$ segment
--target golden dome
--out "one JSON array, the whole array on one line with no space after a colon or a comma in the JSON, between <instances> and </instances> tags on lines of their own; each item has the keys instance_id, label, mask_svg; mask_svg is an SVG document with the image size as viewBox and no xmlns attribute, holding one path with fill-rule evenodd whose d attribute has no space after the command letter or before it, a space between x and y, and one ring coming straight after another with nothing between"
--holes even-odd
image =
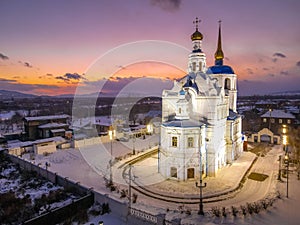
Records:
<instances>
[{"instance_id":1,"label":"golden dome","mask_svg":"<svg viewBox=\"0 0 300 225\"><path fill-rule=\"evenodd\" d=\"M191 35L191 39L192 41L197 40L202 40L203 38L203 36L198 30L197 28L196 31Z\"/></svg>"},{"instance_id":2,"label":"golden dome","mask_svg":"<svg viewBox=\"0 0 300 225\"><path fill-rule=\"evenodd\" d=\"M223 59L224 59L224 54L222 50L223 49L219 49L219 47L215 53L215 58L216 60Z\"/></svg>"}]
</instances>

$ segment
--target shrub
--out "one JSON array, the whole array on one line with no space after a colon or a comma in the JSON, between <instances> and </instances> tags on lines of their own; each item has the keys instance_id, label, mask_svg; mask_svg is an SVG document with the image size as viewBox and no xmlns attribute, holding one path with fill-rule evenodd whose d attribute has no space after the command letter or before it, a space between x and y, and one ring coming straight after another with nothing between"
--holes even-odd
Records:
<instances>
[{"instance_id":1,"label":"shrub","mask_svg":"<svg viewBox=\"0 0 300 225\"><path fill-rule=\"evenodd\" d=\"M212 207L212 211L213 215L217 216L215 217L220 217L221 216L221 212L220 208L216 206L217 207Z\"/></svg>"},{"instance_id":2,"label":"shrub","mask_svg":"<svg viewBox=\"0 0 300 225\"><path fill-rule=\"evenodd\" d=\"M126 196L126 192L123 188L120 193L120 198L125 198L127 195Z\"/></svg>"},{"instance_id":3,"label":"shrub","mask_svg":"<svg viewBox=\"0 0 300 225\"><path fill-rule=\"evenodd\" d=\"M222 216L225 217L227 216L226 209L225 207L222 207Z\"/></svg>"},{"instance_id":4,"label":"shrub","mask_svg":"<svg viewBox=\"0 0 300 225\"><path fill-rule=\"evenodd\" d=\"M231 208L232 212L232 214L235 218L237 215L238 211L236 207L232 206Z\"/></svg>"},{"instance_id":5,"label":"shrub","mask_svg":"<svg viewBox=\"0 0 300 225\"><path fill-rule=\"evenodd\" d=\"M250 203L245 204L247 205L247 209L249 214L252 214L254 210L252 204Z\"/></svg>"},{"instance_id":6,"label":"shrub","mask_svg":"<svg viewBox=\"0 0 300 225\"><path fill-rule=\"evenodd\" d=\"M242 213L244 216L247 214L247 208L244 206L240 206Z\"/></svg>"},{"instance_id":7,"label":"shrub","mask_svg":"<svg viewBox=\"0 0 300 225\"><path fill-rule=\"evenodd\" d=\"M111 211L109 207L109 204L108 203L104 203L102 204L102 208L101 215L102 215L106 213L110 213Z\"/></svg>"},{"instance_id":8,"label":"shrub","mask_svg":"<svg viewBox=\"0 0 300 225\"><path fill-rule=\"evenodd\" d=\"M134 192L132 202L135 203L136 203L138 195L135 193Z\"/></svg>"}]
</instances>

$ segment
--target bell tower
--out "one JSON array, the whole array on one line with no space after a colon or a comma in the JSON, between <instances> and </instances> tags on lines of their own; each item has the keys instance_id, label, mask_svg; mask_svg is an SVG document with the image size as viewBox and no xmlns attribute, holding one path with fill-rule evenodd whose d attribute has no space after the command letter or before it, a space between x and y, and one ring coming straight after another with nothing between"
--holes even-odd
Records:
<instances>
[{"instance_id":1,"label":"bell tower","mask_svg":"<svg viewBox=\"0 0 300 225\"><path fill-rule=\"evenodd\" d=\"M201 46L203 38L203 35L199 32L198 27L198 26L201 21L196 17L195 21L193 21L193 24L195 24L195 31L191 36L191 37L193 48L192 52L189 55L188 67L188 71L189 73L192 72L196 73L199 72L205 72L206 70L206 56L202 51Z\"/></svg>"}]
</instances>

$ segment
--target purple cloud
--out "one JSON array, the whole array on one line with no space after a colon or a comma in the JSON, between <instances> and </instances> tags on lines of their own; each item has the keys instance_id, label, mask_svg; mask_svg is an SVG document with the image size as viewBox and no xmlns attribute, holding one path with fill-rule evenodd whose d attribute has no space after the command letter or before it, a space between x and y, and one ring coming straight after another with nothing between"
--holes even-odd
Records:
<instances>
[{"instance_id":1,"label":"purple cloud","mask_svg":"<svg viewBox=\"0 0 300 225\"><path fill-rule=\"evenodd\" d=\"M34 67L30 64L31 63L26 62L24 62L24 66L30 68Z\"/></svg>"},{"instance_id":2,"label":"purple cloud","mask_svg":"<svg viewBox=\"0 0 300 225\"><path fill-rule=\"evenodd\" d=\"M289 72L287 71L281 71L280 74L285 76L289 75Z\"/></svg>"},{"instance_id":3,"label":"purple cloud","mask_svg":"<svg viewBox=\"0 0 300 225\"><path fill-rule=\"evenodd\" d=\"M287 56L282 53L276 52L278 53L274 53L273 56L274 57L282 58L286 58Z\"/></svg>"},{"instance_id":4,"label":"purple cloud","mask_svg":"<svg viewBox=\"0 0 300 225\"><path fill-rule=\"evenodd\" d=\"M85 80L87 79L81 75L77 73L66 73L65 75L61 76L54 77L57 78L55 79L62 80L67 82L74 81L78 81L82 79Z\"/></svg>"},{"instance_id":5,"label":"purple cloud","mask_svg":"<svg viewBox=\"0 0 300 225\"><path fill-rule=\"evenodd\" d=\"M9 57L1 53L0 54L0 59L4 60L8 60L9 58Z\"/></svg>"},{"instance_id":6,"label":"purple cloud","mask_svg":"<svg viewBox=\"0 0 300 225\"><path fill-rule=\"evenodd\" d=\"M157 6L162 9L162 10L171 12L176 11L180 8L181 2L181 0L151 0L151 5L156 6Z\"/></svg>"}]
</instances>

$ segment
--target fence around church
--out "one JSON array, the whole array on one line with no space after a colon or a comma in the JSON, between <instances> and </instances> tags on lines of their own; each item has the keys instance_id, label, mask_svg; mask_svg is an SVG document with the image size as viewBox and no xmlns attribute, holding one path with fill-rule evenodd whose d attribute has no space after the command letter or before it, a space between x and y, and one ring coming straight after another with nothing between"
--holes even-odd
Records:
<instances>
[{"instance_id":1,"label":"fence around church","mask_svg":"<svg viewBox=\"0 0 300 225\"><path fill-rule=\"evenodd\" d=\"M58 185L62 186L66 189L76 193L83 197L64 207L54 210L53 211L54 215L61 215L65 212L69 212L71 208L72 209L76 209L81 206L87 207L95 202L102 203L108 203L109 207L115 215L119 217L128 224L133 225L180 225L180 220L167 221L165 218L167 216L164 214L154 214L134 208L128 208L128 203L119 199L115 199L114 197L107 194L100 193L96 191L91 187L86 187L79 183L71 180L67 177L64 177L58 174L41 167L27 160L17 156L6 153L10 160L15 163L19 165L22 169L29 171L34 171L40 176L45 178L51 182ZM44 218L48 218L51 214L47 214L42 218L34 218L26 223L32 225L38 224L37 221L48 221Z\"/></svg>"}]
</instances>

